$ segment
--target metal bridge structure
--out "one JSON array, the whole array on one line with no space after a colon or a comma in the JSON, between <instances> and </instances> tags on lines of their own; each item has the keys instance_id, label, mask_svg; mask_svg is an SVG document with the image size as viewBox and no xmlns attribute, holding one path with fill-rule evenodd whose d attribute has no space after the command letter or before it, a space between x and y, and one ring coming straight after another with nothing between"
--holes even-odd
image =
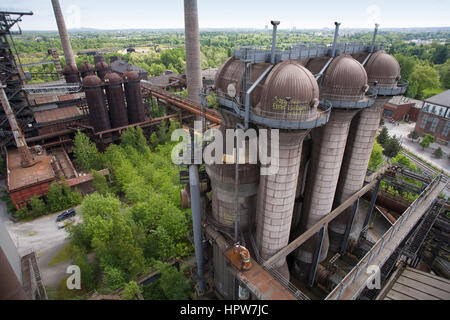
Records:
<instances>
[{"instance_id":1,"label":"metal bridge structure","mask_svg":"<svg viewBox=\"0 0 450 320\"><path fill-rule=\"evenodd\" d=\"M14 56L11 45L14 47L14 42L12 38L12 34L21 34L21 30L19 26L17 31L12 31L13 27L18 25L23 16L34 15L30 12L0 11L0 83L6 86L5 92L12 109L16 116L22 129L26 132L27 128L26 125L33 120L28 100L26 94L23 90L22 77ZM9 124L6 115L0 111L0 134L5 130L9 131ZM12 140L12 136L10 135L1 139L0 147L4 146Z\"/></svg>"}]
</instances>

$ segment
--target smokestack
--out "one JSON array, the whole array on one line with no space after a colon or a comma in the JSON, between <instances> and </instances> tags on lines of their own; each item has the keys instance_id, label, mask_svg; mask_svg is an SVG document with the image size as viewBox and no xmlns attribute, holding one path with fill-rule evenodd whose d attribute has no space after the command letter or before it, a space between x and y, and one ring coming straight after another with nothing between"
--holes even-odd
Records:
<instances>
[{"instance_id":1,"label":"smokestack","mask_svg":"<svg viewBox=\"0 0 450 320\"><path fill-rule=\"evenodd\" d=\"M201 103L200 92L202 87L201 66L201 61L199 33L198 13L197 4L197 0L184 0L185 26L185 35L186 57L186 69L187 83L188 99L199 104Z\"/></svg>"},{"instance_id":2,"label":"smokestack","mask_svg":"<svg viewBox=\"0 0 450 320\"><path fill-rule=\"evenodd\" d=\"M60 36L66 62L66 65L76 64L71 45L64 19L60 5L58 0L52 0L52 4Z\"/></svg>"}]
</instances>

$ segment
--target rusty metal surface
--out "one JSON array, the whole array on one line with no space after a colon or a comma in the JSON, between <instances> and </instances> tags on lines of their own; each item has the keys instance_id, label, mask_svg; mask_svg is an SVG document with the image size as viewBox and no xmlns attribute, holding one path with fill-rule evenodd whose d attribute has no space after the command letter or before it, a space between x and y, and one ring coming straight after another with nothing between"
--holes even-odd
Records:
<instances>
[{"instance_id":1,"label":"rusty metal surface","mask_svg":"<svg viewBox=\"0 0 450 320\"><path fill-rule=\"evenodd\" d=\"M365 93L368 88L367 83L367 74L363 66L356 60L347 54L343 54L334 59L333 61L327 69L324 76L320 94L321 98L332 100L358 101L363 98Z\"/></svg>"},{"instance_id":2,"label":"rusty metal surface","mask_svg":"<svg viewBox=\"0 0 450 320\"><path fill-rule=\"evenodd\" d=\"M83 88L85 92L89 110L90 125L94 128L96 132L104 131L110 129L111 129L111 125L108 113L106 109L106 100L103 89L103 83L100 78L94 75L90 75L83 79Z\"/></svg>"},{"instance_id":3,"label":"rusty metal surface","mask_svg":"<svg viewBox=\"0 0 450 320\"><path fill-rule=\"evenodd\" d=\"M51 157L44 152L44 154L40 155L35 154L34 157L37 163L34 166L26 168L21 167L20 162L20 152L16 149L7 150L8 164L8 191L14 191L34 185L47 182L56 179L56 175L51 164Z\"/></svg>"},{"instance_id":4,"label":"rusty metal surface","mask_svg":"<svg viewBox=\"0 0 450 320\"><path fill-rule=\"evenodd\" d=\"M66 82L67 83L80 83L80 77L78 69L76 65L72 64L70 65L66 65L63 70L63 75L65 76Z\"/></svg>"},{"instance_id":5,"label":"rusty metal surface","mask_svg":"<svg viewBox=\"0 0 450 320\"><path fill-rule=\"evenodd\" d=\"M38 125L41 124L49 123L57 121L61 121L84 117L83 113L76 105L71 107L60 108L43 111L34 112L34 117Z\"/></svg>"},{"instance_id":6,"label":"rusty metal surface","mask_svg":"<svg viewBox=\"0 0 450 320\"><path fill-rule=\"evenodd\" d=\"M94 75L95 71L95 70L94 66L93 66L87 62L85 62L80 66L79 71L81 75L82 78L84 78L90 75Z\"/></svg>"},{"instance_id":7,"label":"rusty metal surface","mask_svg":"<svg viewBox=\"0 0 450 320\"><path fill-rule=\"evenodd\" d=\"M391 55L387 54L384 50L380 50L373 54L367 63L365 67L367 72L369 85L372 86L374 82L378 82L377 86L382 87L395 87L400 79L401 78L400 73L401 72L399 62Z\"/></svg>"},{"instance_id":8,"label":"rusty metal surface","mask_svg":"<svg viewBox=\"0 0 450 320\"><path fill-rule=\"evenodd\" d=\"M108 102L111 121L112 127L115 128L122 127L128 125L128 121L127 108L126 108L124 91L122 83L122 78L118 74L114 73L107 73L104 79L106 86L106 93Z\"/></svg>"},{"instance_id":9,"label":"rusty metal surface","mask_svg":"<svg viewBox=\"0 0 450 320\"><path fill-rule=\"evenodd\" d=\"M312 109L315 104L319 102L319 90L317 82L311 72L294 60L289 60L276 65L267 77L262 92L260 105L253 109L254 113L266 117L282 120L288 120L293 115L295 116L305 111ZM286 106L283 102L286 102L289 100Z\"/></svg>"},{"instance_id":10,"label":"rusty metal surface","mask_svg":"<svg viewBox=\"0 0 450 320\"><path fill-rule=\"evenodd\" d=\"M125 72L123 77L125 82L124 86L125 88L125 93L127 104L128 120L130 124L139 123L145 121L145 112L141 90L139 74L135 71L129 70Z\"/></svg>"}]
</instances>

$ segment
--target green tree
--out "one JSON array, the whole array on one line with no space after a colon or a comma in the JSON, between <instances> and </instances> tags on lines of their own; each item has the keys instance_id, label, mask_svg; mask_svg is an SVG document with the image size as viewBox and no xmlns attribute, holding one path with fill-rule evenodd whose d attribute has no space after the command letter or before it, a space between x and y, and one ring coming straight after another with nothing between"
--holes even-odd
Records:
<instances>
[{"instance_id":1,"label":"green tree","mask_svg":"<svg viewBox=\"0 0 450 320\"><path fill-rule=\"evenodd\" d=\"M91 172L93 176L93 181L92 183L95 190L102 195L106 195L109 191L109 189L107 181L105 176L99 172L97 171L92 170Z\"/></svg>"},{"instance_id":2,"label":"green tree","mask_svg":"<svg viewBox=\"0 0 450 320\"><path fill-rule=\"evenodd\" d=\"M431 145L430 144L435 142L435 140L434 136L430 135L431 134L426 134L425 136L419 144L421 145L423 150L426 148L427 148Z\"/></svg>"},{"instance_id":3,"label":"green tree","mask_svg":"<svg viewBox=\"0 0 450 320\"><path fill-rule=\"evenodd\" d=\"M401 54L398 54L394 55L398 62L399 62L401 70L401 75L402 79L409 80L415 68L416 64L416 58L412 57L405 56Z\"/></svg>"},{"instance_id":4,"label":"green tree","mask_svg":"<svg viewBox=\"0 0 450 320\"><path fill-rule=\"evenodd\" d=\"M370 170L374 171L384 162L383 157L383 150L380 144L376 141L375 140L368 167Z\"/></svg>"},{"instance_id":5,"label":"green tree","mask_svg":"<svg viewBox=\"0 0 450 320\"><path fill-rule=\"evenodd\" d=\"M142 293L142 288L134 281L130 281L125 287L121 297L122 300L138 300L138 295L141 295Z\"/></svg>"},{"instance_id":6,"label":"green tree","mask_svg":"<svg viewBox=\"0 0 450 320\"><path fill-rule=\"evenodd\" d=\"M143 133L142 128L138 127L137 128L131 127L124 132L122 133L121 140L121 145L123 146L127 146L131 147L135 149L139 152L142 153L146 152L148 149L147 141Z\"/></svg>"},{"instance_id":7,"label":"green tree","mask_svg":"<svg viewBox=\"0 0 450 320\"><path fill-rule=\"evenodd\" d=\"M49 188L49 192L47 196L47 200L50 211L51 212L55 212L60 211L64 209L65 198L64 196L62 187L55 181L53 181L50 186Z\"/></svg>"},{"instance_id":8,"label":"green tree","mask_svg":"<svg viewBox=\"0 0 450 320\"><path fill-rule=\"evenodd\" d=\"M186 300L190 298L191 288L189 282L183 274L175 268L163 263L158 263L157 268L161 271L160 286L168 300Z\"/></svg>"},{"instance_id":9,"label":"green tree","mask_svg":"<svg viewBox=\"0 0 450 320\"><path fill-rule=\"evenodd\" d=\"M383 127L381 132L380 133L377 138L377 142L382 146L384 147L385 144L389 141L390 137L388 131L389 130L385 127Z\"/></svg>"},{"instance_id":10,"label":"green tree","mask_svg":"<svg viewBox=\"0 0 450 320\"><path fill-rule=\"evenodd\" d=\"M436 159L441 159L443 155L443 151L442 151L441 147L438 147L433 153L434 157L438 158Z\"/></svg>"},{"instance_id":11,"label":"green tree","mask_svg":"<svg viewBox=\"0 0 450 320\"><path fill-rule=\"evenodd\" d=\"M411 131L408 135L408 139L409 137L411 140L415 140L419 138L419 135L416 130Z\"/></svg>"},{"instance_id":12,"label":"green tree","mask_svg":"<svg viewBox=\"0 0 450 320\"><path fill-rule=\"evenodd\" d=\"M449 50L446 45L437 45L433 54L432 59L433 63L437 64L441 64L445 63L449 55Z\"/></svg>"},{"instance_id":13,"label":"green tree","mask_svg":"<svg viewBox=\"0 0 450 320\"><path fill-rule=\"evenodd\" d=\"M426 89L432 89L439 88L440 84L439 75L436 69L428 65L417 65L414 71L411 76L410 80L418 85L417 90L416 98L423 98L423 91Z\"/></svg>"},{"instance_id":14,"label":"green tree","mask_svg":"<svg viewBox=\"0 0 450 320\"><path fill-rule=\"evenodd\" d=\"M126 283L126 278L123 272L119 269L109 265L105 267L104 272L104 279L103 277L104 284L106 288L112 291L115 291L123 287Z\"/></svg>"},{"instance_id":15,"label":"green tree","mask_svg":"<svg viewBox=\"0 0 450 320\"><path fill-rule=\"evenodd\" d=\"M442 87L447 88L445 89L450 89L450 58L449 60L439 68L440 79Z\"/></svg>"},{"instance_id":16,"label":"green tree","mask_svg":"<svg viewBox=\"0 0 450 320\"><path fill-rule=\"evenodd\" d=\"M30 199L30 205L32 209L31 213L32 211L33 216L38 217L44 215L48 213L48 210L46 205L43 200L42 200L37 196L35 196Z\"/></svg>"},{"instance_id":17,"label":"green tree","mask_svg":"<svg viewBox=\"0 0 450 320\"><path fill-rule=\"evenodd\" d=\"M390 158L392 158L396 156L401 150L402 148L400 143L398 139L394 136L387 141L384 147L384 151L383 154Z\"/></svg>"},{"instance_id":18,"label":"green tree","mask_svg":"<svg viewBox=\"0 0 450 320\"><path fill-rule=\"evenodd\" d=\"M102 157L95 144L96 143L91 142L89 138L82 132L78 131L76 135L75 135L73 151L75 157L75 161L82 169L87 170L99 170L103 169Z\"/></svg>"}]
</instances>

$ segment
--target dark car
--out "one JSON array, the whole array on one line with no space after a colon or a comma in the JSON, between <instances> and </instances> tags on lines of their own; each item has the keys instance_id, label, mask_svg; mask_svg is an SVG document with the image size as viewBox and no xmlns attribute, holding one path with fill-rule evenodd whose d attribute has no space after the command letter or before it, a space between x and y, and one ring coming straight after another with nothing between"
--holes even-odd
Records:
<instances>
[{"instance_id":1,"label":"dark car","mask_svg":"<svg viewBox=\"0 0 450 320\"><path fill-rule=\"evenodd\" d=\"M70 209L61 214L57 217L56 222L59 222L75 216L76 214L76 212L74 208Z\"/></svg>"}]
</instances>

